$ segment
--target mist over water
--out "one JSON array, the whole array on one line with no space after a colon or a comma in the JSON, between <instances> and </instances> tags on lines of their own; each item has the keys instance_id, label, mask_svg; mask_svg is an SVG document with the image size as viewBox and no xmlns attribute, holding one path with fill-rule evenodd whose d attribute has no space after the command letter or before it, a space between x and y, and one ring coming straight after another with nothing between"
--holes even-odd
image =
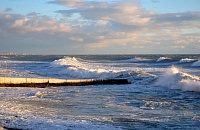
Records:
<instances>
[{"instance_id":1,"label":"mist over water","mask_svg":"<svg viewBox=\"0 0 200 130\"><path fill-rule=\"evenodd\" d=\"M199 67L200 55L111 55L61 56L17 56L0 56L0 64L3 69L7 68L8 76L17 77L51 78L72 79L108 79L123 78L128 79L131 84L125 85L102 85L80 86L67 86L43 88L0 88L0 125L6 127L22 129L78 129L108 129L106 130L124 129L199 129L200 123L200 116L199 112L200 108L200 69ZM1 73L1 76L6 76Z\"/></svg>"}]
</instances>

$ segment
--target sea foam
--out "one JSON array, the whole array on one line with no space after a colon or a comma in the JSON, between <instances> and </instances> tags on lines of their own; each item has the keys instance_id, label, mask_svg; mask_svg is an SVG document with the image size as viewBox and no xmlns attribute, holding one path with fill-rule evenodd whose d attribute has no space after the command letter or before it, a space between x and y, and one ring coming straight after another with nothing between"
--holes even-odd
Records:
<instances>
[{"instance_id":1,"label":"sea foam","mask_svg":"<svg viewBox=\"0 0 200 130\"><path fill-rule=\"evenodd\" d=\"M105 63L96 63L92 61L83 61L82 59L78 59L73 57L65 57L65 58L57 60L56 60L51 64L55 67L61 67L62 65L62 68L59 73L63 74L64 75L70 75L70 77L74 78L89 79L87 78L96 79L104 79L121 78L125 78L129 80L129 82L131 82L135 84L147 84L155 79L157 76L147 73L137 68L121 67L115 67L117 66L124 63L115 63L111 62Z\"/></svg>"},{"instance_id":2,"label":"sea foam","mask_svg":"<svg viewBox=\"0 0 200 130\"><path fill-rule=\"evenodd\" d=\"M164 86L169 88L172 89L180 89L184 91L196 91L200 92L200 77L193 75L191 75L187 73L182 72L176 67L173 66L167 70L164 74L163 76L159 77L156 83L156 85Z\"/></svg>"},{"instance_id":3,"label":"sea foam","mask_svg":"<svg viewBox=\"0 0 200 130\"><path fill-rule=\"evenodd\" d=\"M52 63L53 67L54 66L60 67L58 66L66 67L59 72L62 74L67 74L71 76L73 78L113 78L118 76L122 74L120 73L126 70L122 69L118 69L114 67L110 66L105 66L101 64L103 63L95 63L85 62L74 57L65 57L65 58L57 60Z\"/></svg>"},{"instance_id":4,"label":"sea foam","mask_svg":"<svg viewBox=\"0 0 200 130\"><path fill-rule=\"evenodd\" d=\"M196 59L194 59L184 58L180 60L180 63L187 63L197 61Z\"/></svg>"}]
</instances>

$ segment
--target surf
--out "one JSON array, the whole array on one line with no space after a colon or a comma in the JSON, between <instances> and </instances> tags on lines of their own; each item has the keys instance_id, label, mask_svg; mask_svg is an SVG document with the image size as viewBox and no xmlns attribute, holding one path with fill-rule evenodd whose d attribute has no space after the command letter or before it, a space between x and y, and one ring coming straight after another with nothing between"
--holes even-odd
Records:
<instances>
[{"instance_id":1,"label":"surf","mask_svg":"<svg viewBox=\"0 0 200 130\"><path fill-rule=\"evenodd\" d=\"M166 57L161 57L157 59L156 62L162 62L160 61L170 60L170 58Z\"/></svg>"},{"instance_id":2,"label":"surf","mask_svg":"<svg viewBox=\"0 0 200 130\"><path fill-rule=\"evenodd\" d=\"M196 59L184 58L182 59L178 62L183 63L188 63L193 62L198 60Z\"/></svg>"},{"instance_id":3,"label":"surf","mask_svg":"<svg viewBox=\"0 0 200 130\"><path fill-rule=\"evenodd\" d=\"M78 78L85 79L89 78L96 79L104 79L123 78L128 79L129 82L136 84L147 84L154 80L157 76L154 75L146 72L141 69L142 68L132 67L123 67L124 63L125 62L121 63L115 62L117 63L109 62L105 63L90 61L85 61L79 58L71 57L64 57L64 58L57 60L56 60L50 64L53 65L51 66L60 68L60 69L59 73L63 75L68 75L73 78Z\"/></svg>"},{"instance_id":4,"label":"surf","mask_svg":"<svg viewBox=\"0 0 200 130\"><path fill-rule=\"evenodd\" d=\"M184 91L191 91L200 92L200 77L186 73L181 71L182 70L174 66L173 66L167 70L163 75L159 77L156 83L156 85L167 87L171 89L180 89Z\"/></svg>"}]
</instances>

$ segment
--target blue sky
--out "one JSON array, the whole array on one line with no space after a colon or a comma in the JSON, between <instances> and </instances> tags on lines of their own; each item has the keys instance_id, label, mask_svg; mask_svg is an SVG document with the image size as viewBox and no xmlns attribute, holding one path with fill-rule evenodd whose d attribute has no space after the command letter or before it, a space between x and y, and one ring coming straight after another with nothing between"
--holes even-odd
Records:
<instances>
[{"instance_id":1,"label":"blue sky","mask_svg":"<svg viewBox=\"0 0 200 130\"><path fill-rule=\"evenodd\" d=\"M38 1L30 0L1 0L0 8L3 9L9 8L13 9L13 12L18 13L25 15L31 12L35 12L40 13L44 15L49 15L53 17L55 17L57 14L56 15L54 11L68 8L65 6L60 5L46 4L51 0L36 0ZM180 12L195 11L200 10L200 1L198 0L134 0L137 2L141 3L141 7L145 9L150 11L154 11L160 13L173 13ZM102 2L112 2L121 1L119 0L114 0L116 1L110 0L97 0L94 1ZM88 0L89 1L93 1L95 0Z\"/></svg>"},{"instance_id":2,"label":"blue sky","mask_svg":"<svg viewBox=\"0 0 200 130\"><path fill-rule=\"evenodd\" d=\"M200 53L200 0L94 0L27 0L1 0L0 9L0 53L8 52L36 54L155 54Z\"/></svg>"},{"instance_id":3,"label":"blue sky","mask_svg":"<svg viewBox=\"0 0 200 130\"><path fill-rule=\"evenodd\" d=\"M151 0L142 0L141 3L142 3L142 7L150 11L155 11L159 13L173 13L180 12L195 11L200 10L200 1L198 0L153 0L155 1Z\"/></svg>"}]
</instances>

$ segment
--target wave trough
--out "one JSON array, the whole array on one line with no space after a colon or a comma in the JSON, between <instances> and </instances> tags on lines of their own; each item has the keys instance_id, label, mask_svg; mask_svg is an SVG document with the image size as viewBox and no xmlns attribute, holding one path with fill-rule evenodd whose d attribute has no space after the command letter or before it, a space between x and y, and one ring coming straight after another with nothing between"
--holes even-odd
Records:
<instances>
[{"instance_id":1,"label":"wave trough","mask_svg":"<svg viewBox=\"0 0 200 130\"><path fill-rule=\"evenodd\" d=\"M200 67L200 61L197 61L193 63L192 66L195 67Z\"/></svg>"}]
</instances>

